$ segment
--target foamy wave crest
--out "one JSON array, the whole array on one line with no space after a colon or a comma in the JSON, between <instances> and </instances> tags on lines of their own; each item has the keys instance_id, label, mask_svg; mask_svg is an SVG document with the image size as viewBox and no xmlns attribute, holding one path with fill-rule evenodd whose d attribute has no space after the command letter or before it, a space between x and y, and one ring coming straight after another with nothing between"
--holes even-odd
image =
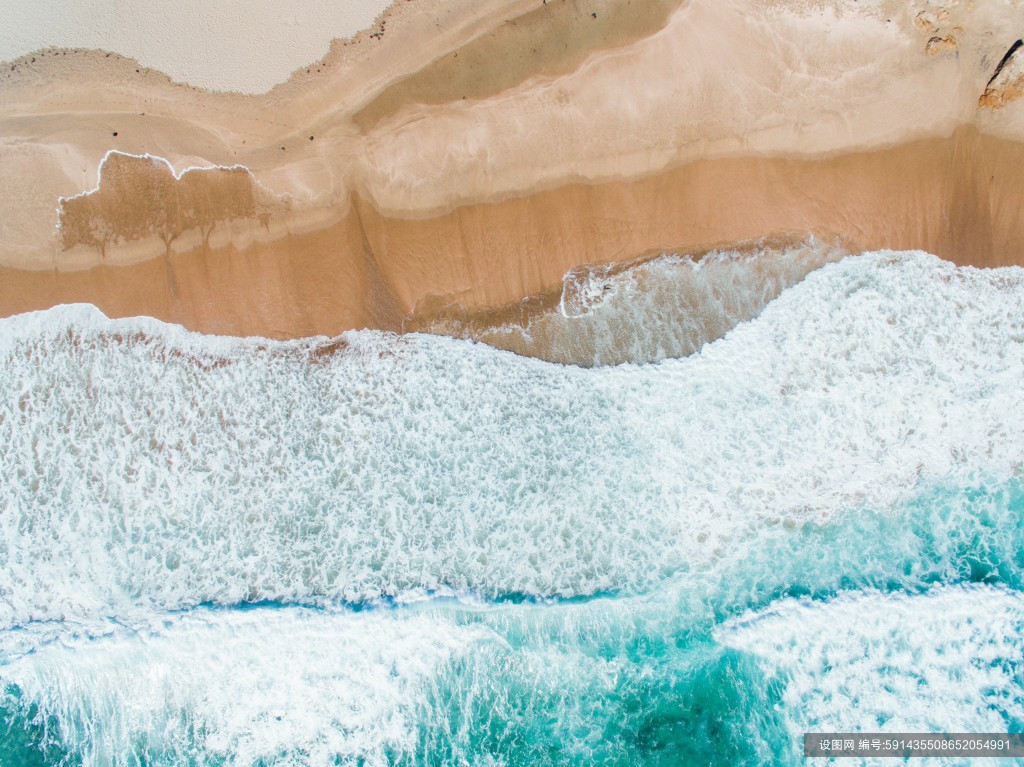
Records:
<instances>
[{"instance_id":1,"label":"foamy wave crest","mask_svg":"<svg viewBox=\"0 0 1024 767\"><path fill-rule=\"evenodd\" d=\"M1024 455L1024 269L962 270L925 254L877 253L825 266L772 302L762 315L688 358L652 365L588 370L551 365L468 343L427 336L350 333L334 342L210 339L146 321L108 321L93 310L61 309L0 322L0 477L0 627L42 619L130 614L142 610L267 600L316 604L393 598L405 601L431 592L564 597L646 589L675 574L710 572L768 530L799 530L865 507L885 516L931 483L963 488L982 475L998 485L1021 473Z\"/></svg>"},{"instance_id":2,"label":"foamy wave crest","mask_svg":"<svg viewBox=\"0 0 1024 767\"><path fill-rule=\"evenodd\" d=\"M22 752L48 755L48 761L89 765L170 764L388 764L390 755L415 753L416 706L448 661L489 636L481 627L461 627L429 616L337 613L289 608L245 610L200 610L151 620L131 629L111 625L51 642L0 667L0 719L6 718L11 731L30 734ZM10 743L0 742L0 756L12 757Z\"/></svg>"},{"instance_id":3,"label":"foamy wave crest","mask_svg":"<svg viewBox=\"0 0 1024 767\"><path fill-rule=\"evenodd\" d=\"M0 722L26 737L21 744L4 743L8 754L44 754L49 763L96 765L162 764L387 765L438 764L729 764L736 765L799 764L800 733L808 730L1015 731L1024 724L1024 597L992 586L947 586L920 593L846 593L825 602L785 599L713 629L693 627L674 587L647 596L576 604L473 607L447 604L364 613L288 608L192 611L127 628L119 626L51 641L0 666Z\"/></svg>"},{"instance_id":4,"label":"foamy wave crest","mask_svg":"<svg viewBox=\"0 0 1024 767\"><path fill-rule=\"evenodd\" d=\"M1019 731L1024 721L1024 597L1018 592L980 585L937 588L922 595L867 593L844 595L827 603L787 600L762 613L725 624L717 633L726 646L758 656L767 675L784 681L782 699L795 740L806 731L971 732Z\"/></svg>"}]
</instances>

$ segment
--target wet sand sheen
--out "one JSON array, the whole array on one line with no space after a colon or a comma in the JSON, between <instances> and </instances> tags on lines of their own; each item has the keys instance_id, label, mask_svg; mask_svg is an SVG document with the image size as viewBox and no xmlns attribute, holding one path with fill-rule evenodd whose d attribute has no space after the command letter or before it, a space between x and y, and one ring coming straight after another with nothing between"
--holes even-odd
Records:
<instances>
[{"instance_id":1,"label":"wet sand sheen","mask_svg":"<svg viewBox=\"0 0 1024 767\"><path fill-rule=\"evenodd\" d=\"M85 300L112 316L147 314L204 332L284 338L366 327L390 329L438 328L444 316L503 317L523 298L558 290L565 272L585 264L624 263L655 252L687 253L779 232L842 241L850 250L923 249L965 265L992 266L1020 263L1024 249L1024 106L1014 98L1020 53L1007 53L1010 5L998 1L984 9L876 2L851 7L839 0L810 8L788 1L753 7L747 0L660 2L638 9L628 2L470 3L437 1L393 7L375 26L263 97L211 94L175 84L120 57L55 51L13 64L0 85L0 167L9 173L11 191L0 204L0 316Z\"/></svg>"},{"instance_id":2,"label":"wet sand sheen","mask_svg":"<svg viewBox=\"0 0 1024 767\"><path fill-rule=\"evenodd\" d=\"M125 266L99 266L77 271L2 269L0 304L8 315L61 303L92 302L110 316L152 315L203 332L283 338L314 334L332 335L353 327L401 328L403 316L426 313L440 302L474 311L501 306L560 284L563 274L574 266L631 260L653 250L692 252L711 244L754 239L772 230L842 238L851 250L924 249L964 265L997 266L1018 263L1024 248L1024 233L1019 224L1024 146L964 129L948 140L931 139L888 150L814 160L791 158L740 158L699 161L644 179L598 185L578 184L494 203L460 207L444 215L422 219L389 218L358 198L342 220L319 229L237 248L229 243L215 248L200 239L197 247Z\"/></svg>"}]
</instances>

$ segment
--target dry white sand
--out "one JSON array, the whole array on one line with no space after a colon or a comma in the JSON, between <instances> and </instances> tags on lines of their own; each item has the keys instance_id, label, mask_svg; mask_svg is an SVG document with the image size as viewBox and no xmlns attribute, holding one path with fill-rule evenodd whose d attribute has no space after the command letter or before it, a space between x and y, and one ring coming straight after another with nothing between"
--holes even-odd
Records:
<instances>
[{"instance_id":1,"label":"dry white sand","mask_svg":"<svg viewBox=\"0 0 1024 767\"><path fill-rule=\"evenodd\" d=\"M145 66L162 71L176 81L209 89L253 94L262 93L288 78L293 71L325 56L332 39L349 37L370 26L390 0L161 0L0 0L0 61L10 61L43 48L88 48L114 52L137 60Z\"/></svg>"}]
</instances>

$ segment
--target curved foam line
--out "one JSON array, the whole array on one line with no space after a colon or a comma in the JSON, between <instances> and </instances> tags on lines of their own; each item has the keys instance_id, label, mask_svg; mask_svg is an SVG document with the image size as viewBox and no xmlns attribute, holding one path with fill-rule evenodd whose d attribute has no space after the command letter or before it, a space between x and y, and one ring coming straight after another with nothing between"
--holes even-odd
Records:
<instances>
[{"instance_id":1,"label":"curved foam line","mask_svg":"<svg viewBox=\"0 0 1024 767\"><path fill-rule=\"evenodd\" d=\"M230 171L246 171L253 183L271 195L278 196L262 184L248 167L243 164L226 165L212 164L205 166L191 165L178 172L168 159L151 153L136 154L115 149L109 149L98 164L96 185L92 188L69 196L58 196L58 206L55 210L57 216L56 231L61 232L60 212L65 203L97 193L101 190L103 169L108 159L114 154L137 159L146 159L163 163L170 171L175 181L180 181L187 174L194 171L223 170Z\"/></svg>"}]
</instances>

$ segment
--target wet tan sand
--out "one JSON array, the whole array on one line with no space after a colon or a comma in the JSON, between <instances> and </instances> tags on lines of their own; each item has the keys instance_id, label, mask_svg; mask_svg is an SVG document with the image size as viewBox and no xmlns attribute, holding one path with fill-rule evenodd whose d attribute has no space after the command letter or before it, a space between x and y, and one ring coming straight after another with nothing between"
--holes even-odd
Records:
<instances>
[{"instance_id":1,"label":"wet tan sand","mask_svg":"<svg viewBox=\"0 0 1024 767\"><path fill-rule=\"evenodd\" d=\"M205 332L290 337L359 328L442 328L434 319L459 316L505 322L520 299L559 290L565 272L580 265L631 261L656 251L686 252L780 232L842 240L851 250L920 248L961 263L988 266L1024 263L1024 54L1018 46L1020 9L1012 0L935 4L720 0L476 2L399 2L356 40L335 42L329 55L264 96L215 94L180 85L123 57L94 52L50 50L5 65L0 85L0 315L77 301L90 301L112 316L147 314Z\"/></svg>"}]
</instances>

